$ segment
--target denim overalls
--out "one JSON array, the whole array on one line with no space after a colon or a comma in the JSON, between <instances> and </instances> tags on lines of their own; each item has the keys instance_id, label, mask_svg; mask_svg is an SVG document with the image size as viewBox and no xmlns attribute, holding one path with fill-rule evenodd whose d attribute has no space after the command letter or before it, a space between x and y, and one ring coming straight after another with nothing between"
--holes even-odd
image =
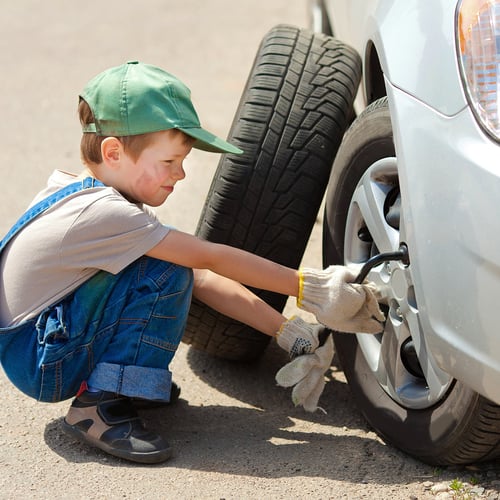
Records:
<instances>
[{"instance_id":1,"label":"denim overalls","mask_svg":"<svg viewBox=\"0 0 500 500\"><path fill-rule=\"evenodd\" d=\"M168 401L170 397L171 373L168 368L182 337L190 306L193 283L193 270L145 256L138 259L116 275L101 270L63 300L47 308L36 317L12 327L0 328L0 362L9 379L24 393L40 401L57 402L74 396L84 380L93 388L135 397ZM61 199L80 190L103 185L90 177L69 185L29 209L10 230L0 244L0 254L10 239L35 217Z\"/></svg>"}]
</instances>

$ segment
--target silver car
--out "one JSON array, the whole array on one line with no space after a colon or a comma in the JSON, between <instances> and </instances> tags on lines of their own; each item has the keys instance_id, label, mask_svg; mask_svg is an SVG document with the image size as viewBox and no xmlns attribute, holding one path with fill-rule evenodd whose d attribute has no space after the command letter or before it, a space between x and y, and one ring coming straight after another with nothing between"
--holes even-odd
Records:
<instances>
[{"instance_id":1,"label":"silver car","mask_svg":"<svg viewBox=\"0 0 500 500\"><path fill-rule=\"evenodd\" d=\"M500 453L500 342L498 313L500 294L500 224L495 208L500 197L500 125L498 120L500 44L500 0L316 0L310 3L314 31L280 24L271 30L261 42L230 132L230 140L246 152L243 156L225 155L221 159L200 218L197 234L208 240L230 244L293 267L299 266L312 228L325 198L323 255L324 265L346 263L368 273L367 278L379 284L387 319L384 332L378 336L334 334L338 357L361 412L383 438L415 457L432 464L461 464L496 458ZM270 339L194 301L184 341L217 356L235 361L260 357ZM280 311L288 298L257 291L268 302Z\"/></svg>"},{"instance_id":2,"label":"silver car","mask_svg":"<svg viewBox=\"0 0 500 500\"><path fill-rule=\"evenodd\" d=\"M500 454L500 329L499 318L500 278L500 219L496 208L500 199L500 124L499 120L500 84L500 0L319 0L311 3L312 25L355 48L362 61L364 77L354 106L358 116L345 135L333 165L326 198L324 264L343 262L359 267L373 255L407 249L407 260L387 260L371 270L367 277L380 285L388 320L382 336L336 336L337 351L353 393L366 418L384 438L414 456L433 464L465 463L493 458Z\"/></svg>"}]
</instances>

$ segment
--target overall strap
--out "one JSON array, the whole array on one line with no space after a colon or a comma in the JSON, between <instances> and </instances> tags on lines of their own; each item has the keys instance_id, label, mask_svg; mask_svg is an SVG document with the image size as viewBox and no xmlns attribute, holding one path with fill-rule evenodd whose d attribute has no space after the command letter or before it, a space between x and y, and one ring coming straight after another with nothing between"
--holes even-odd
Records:
<instances>
[{"instance_id":1,"label":"overall strap","mask_svg":"<svg viewBox=\"0 0 500 500\"><path fill-rule=\"evenodd\" d=\"M0 243L0 253L10 240L24 227L36 217L56 203L70 195L83 190L95 187L102 187L105 185L98 180L91 177L87 177L80 181L68 185L39 202L25 212L12 227Z\"/></svg>"}]
</instances>

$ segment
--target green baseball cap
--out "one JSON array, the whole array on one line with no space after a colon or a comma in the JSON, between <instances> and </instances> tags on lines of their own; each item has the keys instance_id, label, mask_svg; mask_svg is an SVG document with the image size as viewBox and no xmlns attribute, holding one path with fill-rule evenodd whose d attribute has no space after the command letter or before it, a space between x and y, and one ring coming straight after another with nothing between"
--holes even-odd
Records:
<instances>
[{"instance_id":1,"label":"green baseball cap","mask_svg":"<svg viewBox=\"0 0 500 500\"><path fill-rule=\"evenodd\" d=\"M211 152L241 154L242 150L202 128L198 116L190 99L190 91L182 82L172 75L157 67L135 61L131 61L119 66L111 68L99 74L90 81L80 95L88 104L94 114L94 122L83 126L83 133L94 133L100 136L129 136L172 129L179 129L196 140L192 147Z\"/></svg>"}]
</instances>

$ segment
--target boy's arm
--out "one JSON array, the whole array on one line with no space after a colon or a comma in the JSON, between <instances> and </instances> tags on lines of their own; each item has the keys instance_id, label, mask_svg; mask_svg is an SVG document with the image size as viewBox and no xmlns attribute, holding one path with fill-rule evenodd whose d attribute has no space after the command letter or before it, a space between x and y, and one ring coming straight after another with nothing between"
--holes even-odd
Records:
<instances>
[{"instance_id":1,"label":"boy's arm","mask_svg":"<svg viewBox=\"0 0 500 500\"><path fill-rule=\"evenodd\" d=\"M216 274L208 270L194 269L194 282L193 295L199 300L219 312L251 327L263 333L274 337L286 320L285 317L248 289L239 283L228 278Z\"/></svg>"},{"instance_id":2,"label":"boy's arm","mask_svg":"<svg viewBox=\"0 0 500 500\"><path fill-rule=\"evenodd\" d=\"M319 322L333 330L357 333L378 333L382 331L385 318L378 305L375 286L371 283L355 284L356 275L345 266L331 266L324 270L304 269L300 272L236 248L199 239L188 234L173 230L166 235L161 242L148 252L148 256L160 259L195 269L207 269L218 275L246 285L298 298L297 306L314 314ZM298 337L295 328L280 333L280 338L284 336L289 337L293 340Z\"/></svg>"},{"instance_id":3,"label":"boy's arm","mask_svg":"<svg viewBox=\"0 0 500 500\"><path fill-rule=\"evenodd\" d=\"M299 272L250 253L230 246L209 242L179 231L171 230L160 243L152 249L145 255L195 269L208 269L217 274L246 285L291 296L297 297L299 292Z\"/></svg>"}]
</instances>

